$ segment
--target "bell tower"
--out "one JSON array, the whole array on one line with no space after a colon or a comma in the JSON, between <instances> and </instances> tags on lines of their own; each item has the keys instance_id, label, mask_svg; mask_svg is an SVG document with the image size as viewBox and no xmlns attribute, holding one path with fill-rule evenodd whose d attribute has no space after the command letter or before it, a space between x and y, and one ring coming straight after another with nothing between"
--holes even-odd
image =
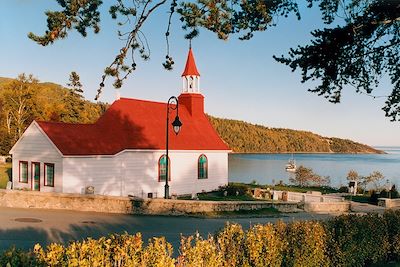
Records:
<instances>
[{"instance_id":1,"label":"bell tower","mask_svg":"<svg viewBox=\"0 0 400 267\"><path fill-rule=\"evenodd\" d=\"M196 66L195 61L191 47L188 54L185 68L181 76L182 76L183 87L182 88L182 93L200 93L200 75L198 71Z\"/></svg>"},{"instance_id":2,"label":"bell tower","mask_svg":"<svg viewBox=\"0 0 400 267\"><path fill-rule=\"evenodd\" d=\"M180 104L184 105L192 116L204 115L204 97L200 91L200 74L196 66L195 61L191 47L190 48L188 54L186 63L185 68L181 76L183 82L181 95L178 98Z\"/></svg>"}]
</instances>

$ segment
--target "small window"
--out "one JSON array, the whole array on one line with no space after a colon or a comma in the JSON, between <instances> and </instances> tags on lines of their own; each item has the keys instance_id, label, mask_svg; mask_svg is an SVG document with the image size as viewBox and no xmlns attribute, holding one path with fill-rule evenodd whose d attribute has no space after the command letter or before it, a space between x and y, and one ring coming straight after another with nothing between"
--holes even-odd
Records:
<instances>
[{"instance_id":1,"label":"small window","mask_svg":"<svg viewBox=\"0 0 400 267\"><path fill-rule=\"evenodd\" d=\"M167 162L166 159L166 155L164 155L160 157L159 162L159 182L161 182L165 181L166 177L166 166ZM171 178L171 166L170 159L168 159L168 179L170 182Z\"/></svg>"},{"instance_id":2,"label":"small window","mask_svg":"<svg viewBox=\"0 0 400 267\"><path fill-rule=\"evenodd\" d=\"M26 161L20 161L19 164L19 182L24 183L28 183L28 162Z\"/></svg>"},{"instance_id":3,"label":"small window","mask_svg":"<svg viewBox=\"0 0 400 267\"><path fill-rule=\"evenodd\" d=\"M47 186L54 187L54 164L50 163L45 163L44 166L44 185Z\"/></svg>"},{"instance_id":4,"label":"small window","mask_svg":"<svg viewBox=\"0 0 400 267\"><path fill-rule=\"evenodd\" d=\"M208 177L208 162L207 157L203 154L199 156L198 163L198 179L207 179Z\"/></svg>"}]
</instances>

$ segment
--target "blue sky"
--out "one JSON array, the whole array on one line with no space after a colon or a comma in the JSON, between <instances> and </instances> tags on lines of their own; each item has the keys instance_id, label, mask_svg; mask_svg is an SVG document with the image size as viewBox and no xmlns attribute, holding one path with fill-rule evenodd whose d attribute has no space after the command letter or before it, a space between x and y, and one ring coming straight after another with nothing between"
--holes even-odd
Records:
<instances>
[{"instance_id":1,"label":"blue sky","mask_svg":"<svg viewBox=\"0 0 400 267\"><path fill-rule=\"evenodd\" d=\"M201 74L201 88L205 98L205 109L207 113L220 117L242 120L267 126L311 131L324 136L331 136L350 139L371 145L400 145L400 124L388 121L381 108L384 104L384 99L376 99L355 93L352 87L344 89L342 103L335 105L318 96L307 91L313 84L301 84L299 72L292 73L289 68L274 61L272 55L286 54L290 47L305 44L310 40L310 31L323 26L317 9L304 9L301 22L293 17L279 19L278 26L261 33L257 33L252 40L244 42L233 36L227 41L218 40L212 33L201 31L199 38L195 39L192 44L198 68ZM117 25L109 16L107 12L103 12L100 33L96 35L90 32L87 38L82 38L78 33L71 33L68 38L47 47L39 46L27 38L27 33L31 31L38 34L43 33L46 28L45 10L58 8L55 0L2 0L0 4L0 77L15 77L22 72L34 74L39 80L53 82L66 85L69 73L74 70L78 72L85 87L85 97L93 101L104 68L110 64L122 44L117 38ZM172 95L179 95L181 88L181 73L184 67L188 46L176 15L171 33L171 53L176 64L173 71L165 71L161 65L165 56L164 32L166 27L167 15L165 9L154 14L153 20L143 29L150 43L151 57L149 62L139 62L137 71L125 83L121 90L121 96L148 100L165 101ZM111 102L116 98L111 79L107 84L100 101ZM383 81L375 94L380 95L386 94L392 88L387 81ZM108 11L109 1L104 1L103 11Z\"/></svg>"}]
</instances>

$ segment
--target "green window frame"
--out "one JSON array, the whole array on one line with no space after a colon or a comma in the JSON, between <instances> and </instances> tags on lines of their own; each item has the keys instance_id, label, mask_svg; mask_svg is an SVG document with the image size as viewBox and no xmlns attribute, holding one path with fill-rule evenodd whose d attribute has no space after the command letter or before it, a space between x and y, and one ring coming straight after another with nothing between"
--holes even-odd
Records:
<instances>
[{"instance_id":1,"label":"green window frame","mask_svg":"<svg viewBox=\"0 0 400 267\"><path fill-rule=\"evenodd\" d=\"M165 182L166 176L166 156L165 154L161 156L158 163L158 181L161 182ZM171 181L171 163L170 158L168 158L168 162L169 166L168 171L168 180Z\"/></svg>"},{"instance_id":2,"label":"green window frame","mask_svg":"<svg viewBox=\"0 0 400 267\"><path fill-rule=\"evenodd\" d=\"M55 169L55 165L52 163L45 163L44 166L44 184L45 186L54 187L54 183Z\"/></svg>"},{"instance_id":3,"label":"green window frame","mask_svg":"<svg viewBox=\"0 0 400 267\"><path fill-rule=\"evenodd\" d=\"M22 183L28 183L28 161L19 161L19 182Z\"/></svg>"},{"instance_id":4,"label":"green window frame","mask_svg":"<svg viewBox=\"0 0 400 267\"><path fill-rule=\"evenodd\" d=\"M207 179L208 177L208 160L206 156L206 155L203 154L199 156L198 161L198 179Z\"/></svg>"}]
</instances>

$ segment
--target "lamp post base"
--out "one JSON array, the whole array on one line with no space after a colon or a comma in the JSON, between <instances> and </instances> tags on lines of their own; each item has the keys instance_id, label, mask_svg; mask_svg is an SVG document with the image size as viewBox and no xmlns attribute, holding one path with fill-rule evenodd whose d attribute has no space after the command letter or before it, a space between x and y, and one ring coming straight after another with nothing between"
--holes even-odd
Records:
<instances>
[{"instance_id":1,"label":"lamp post base","mask_svg":"<svg viewBox=\"0 0 400 267\"><path fill-rule=\"evenodd\" d=\"M169 185L165 185L165 192L164 197L165 199L169 199Z\"/></svg>"}]
</instances>

